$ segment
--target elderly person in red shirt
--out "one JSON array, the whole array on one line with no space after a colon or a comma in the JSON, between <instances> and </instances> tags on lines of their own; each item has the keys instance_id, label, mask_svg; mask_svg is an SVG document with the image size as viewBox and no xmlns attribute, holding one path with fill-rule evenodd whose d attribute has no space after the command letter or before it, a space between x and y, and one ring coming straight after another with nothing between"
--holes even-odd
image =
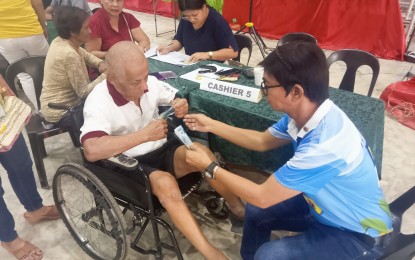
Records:
<instances>
[{"instance_id":1,"label":"elderly person in red shirt","mask_svg":"<svg viewBox=\"0 0 415 260\"><path fill-rule=\"evenodd\" d=\"M90 20L91 40L86 43L86 50L99 58L104 59L107 51L116 43L122 41L132 41L137 42L140 49L144 52L150 48L150 41L148 37L140 27L140 23L132 14L123 12L124 0L101 0L102 8L100 9L92 15Z\"/></svg>"}]
</instances>

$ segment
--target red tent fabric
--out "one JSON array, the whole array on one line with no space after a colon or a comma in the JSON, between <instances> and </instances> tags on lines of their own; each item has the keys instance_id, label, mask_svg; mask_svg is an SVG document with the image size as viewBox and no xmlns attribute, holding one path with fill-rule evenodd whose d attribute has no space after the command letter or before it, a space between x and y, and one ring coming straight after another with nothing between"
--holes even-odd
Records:
<instances>
[{"instance_id":1,"label":"red tent fabric","mask_svg":"<svg viewBox=\"0 0 415 260\"><path fill-rule=\"evenodd\" d=\"M355 48L367 51L381 58L402 60L405 49L405 36L399 3L397 0L283 0L275 1L253 0L253 22L256 29L262 36L279 39L288 32L306 32L316 37L322 48L334 50L349 48ZM250 0L225 0L223 14L227 21L231 22L233 18L237 18L238 23L242 24L248 21L249 15Z\"/></svg>"}]
</instances>

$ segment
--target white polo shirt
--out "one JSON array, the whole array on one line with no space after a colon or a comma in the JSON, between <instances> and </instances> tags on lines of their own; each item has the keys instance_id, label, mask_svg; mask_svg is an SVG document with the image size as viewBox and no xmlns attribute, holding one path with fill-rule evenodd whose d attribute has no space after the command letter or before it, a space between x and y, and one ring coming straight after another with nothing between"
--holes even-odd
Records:
<instances>
[{"instance_id":1,"label":"white polo shirt","mask_svg":"<svg viewBox=\"0 0 415 260\"><path fill-rule=\"evenodd\" d=\"M148 91L140 97L140 102L141 110L134 102L126 100L119 92L117 92L113 85L105 80L96 86L87 97L84 108L84 123L81 129L81 142L94 137L100 137L105 135L118 136L132 133L144 128L152 121L158 119L158 105L169 105L174 98L176 92L171 92L172 87L166 83L158 80L154 76L149 76L147 81ZM124 152L128 156L134 157L145 154L161 147L166 142L166 138L156 141L146 142Z\"/></svg>"}]
</instances>

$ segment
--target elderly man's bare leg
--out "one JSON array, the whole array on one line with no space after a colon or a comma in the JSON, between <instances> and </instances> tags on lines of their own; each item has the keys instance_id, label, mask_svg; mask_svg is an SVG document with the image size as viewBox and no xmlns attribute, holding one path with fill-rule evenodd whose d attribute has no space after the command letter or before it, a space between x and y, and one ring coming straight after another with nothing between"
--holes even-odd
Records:
<instances>
[{"instance_id":1,"label":"elderly man's bare leg","mask_svg":"<svg viewBox=\"0 0 415 260\"><path fill-rule=\"evenodd\" d=\"M212 245L206 238L196 221L193 217L182 198L182 196L176 180L171 174L161 171L155 171L150 174L150 181L152 190L168 213L173 222L182 233L205 258L214 260L227 259L223 253Z\"/></svg>"}]
</instances>

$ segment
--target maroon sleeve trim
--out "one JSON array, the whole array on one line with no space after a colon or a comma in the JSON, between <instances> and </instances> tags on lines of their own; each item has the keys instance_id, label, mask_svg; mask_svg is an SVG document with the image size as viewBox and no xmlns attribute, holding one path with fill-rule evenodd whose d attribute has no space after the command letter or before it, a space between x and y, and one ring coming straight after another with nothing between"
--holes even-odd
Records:
<instances>
[{"instance_id":1,"label":"maroon sleeve trim","mask_svg":"<svg viewBox=\"0 0 415 260\"><path fill-rule=\"evenodd\" d=\"M91 131L93 132L89 132L82 136L81 141L82 144L88 139L92 138L96 138L104 136L108 136L108 134L106 132L102 131Z\"/></svg>"}]
</instances>

